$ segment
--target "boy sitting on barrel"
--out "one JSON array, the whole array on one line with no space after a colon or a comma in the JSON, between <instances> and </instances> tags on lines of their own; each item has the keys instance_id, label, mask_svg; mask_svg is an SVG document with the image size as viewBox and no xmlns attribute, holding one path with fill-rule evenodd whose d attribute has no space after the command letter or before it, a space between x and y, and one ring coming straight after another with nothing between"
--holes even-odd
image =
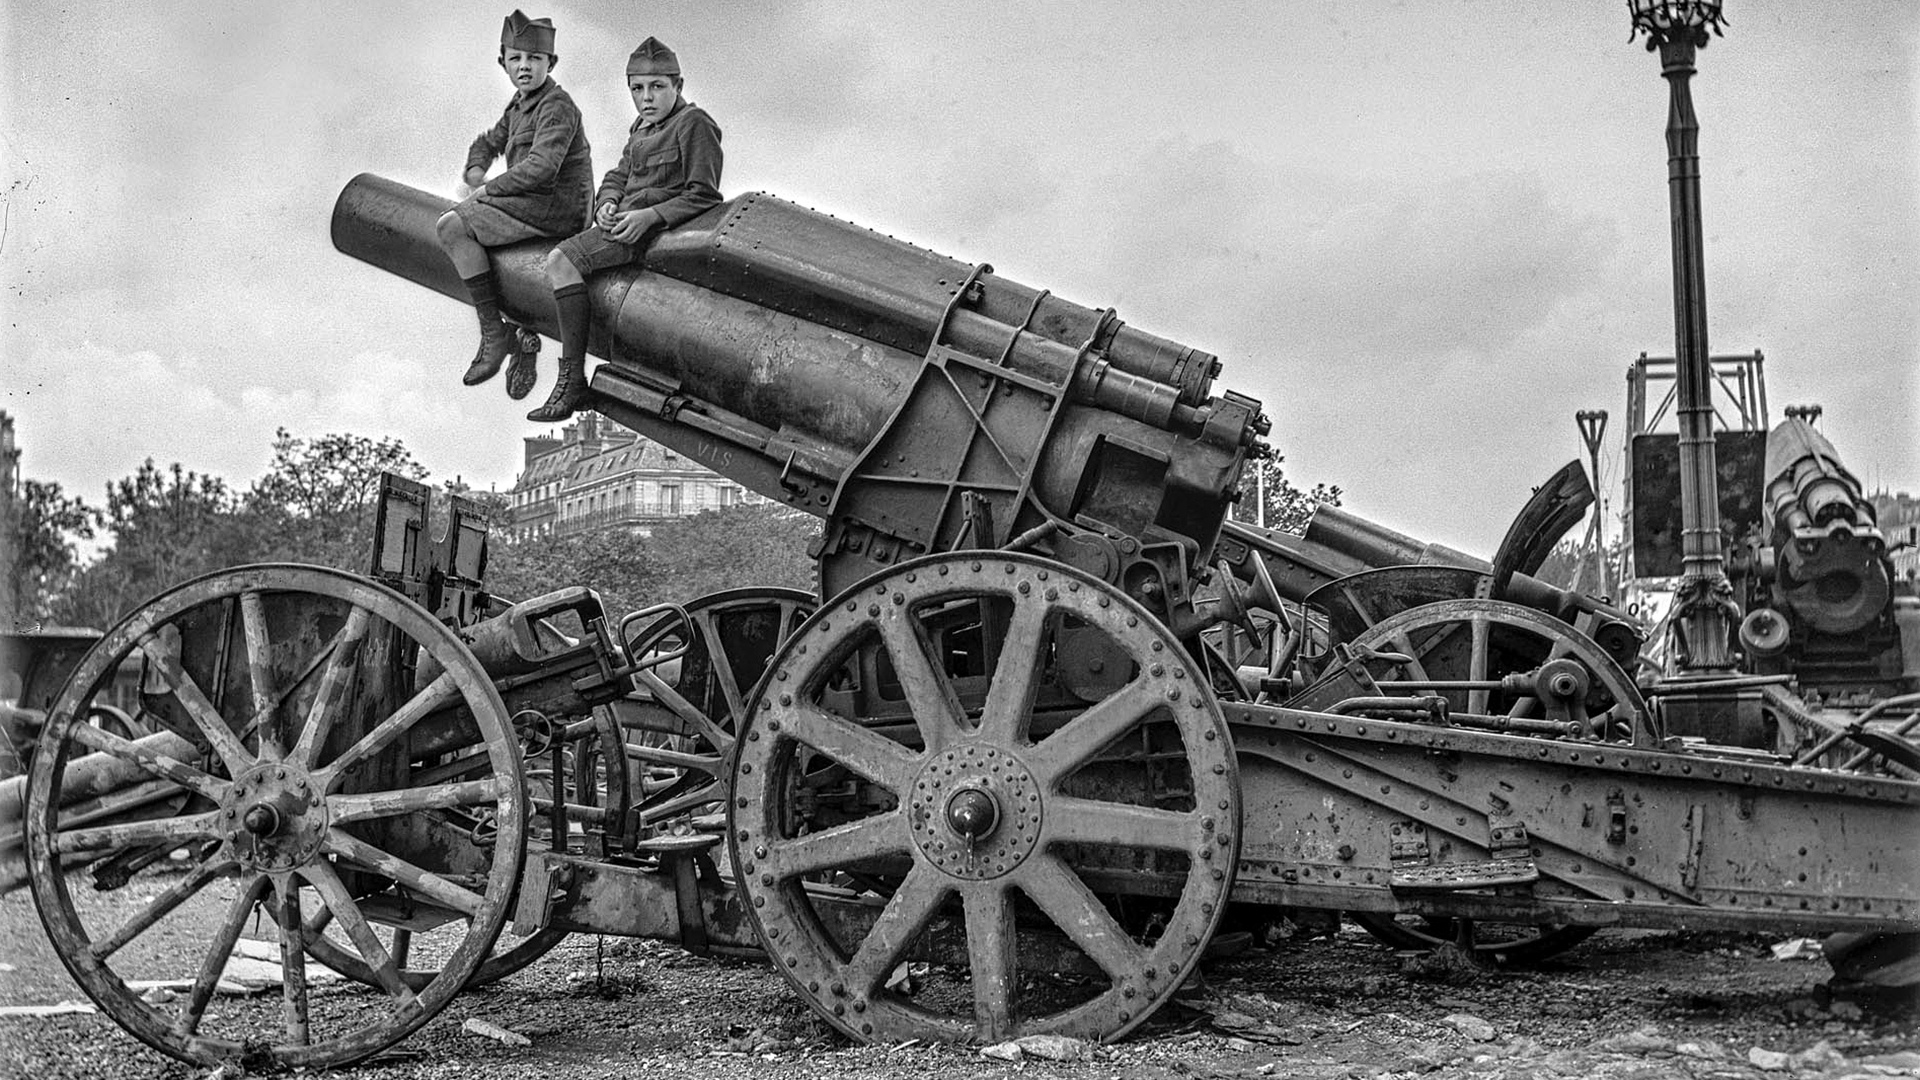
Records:
<instances>
[{"instance_id":1,"label":"boy sitting on barrel","mask_svg":"<svg viewBox=\"0 0 1920 1080\"><path fill-rule=\"evenodd\" d=\"M499 293L486 249L532 238L570 235L584 224L591 196L592 166L581 114L569 95L549 76L558 59L554 52L555 30L549 18L530 19L516 9L504 22L498 62L517 90L497 123L472 141L463 178L472 193L437 221L437 237L469 289L480 322L481 344L462 381L473 386L491 379L511 351L515 355L507 377L507 393L514 399L524 398L537 380L531 352L516 351L499 307ZM503 156L508 167L490 181L485 174L494 160Z\"/></svg>"},{"instance_id":2,"label":"boy sitting on barrel","mask_svg":"<svg viewBox=\"0 0 1920 1080\"><path fill-rule=\"evenodd\" d=\"M585 390L584 365L590 324L586 276L639 260L649 235L680 225L721 202L718 187L722 170L721 131L707 114L682 96L683 82L675 53L651 36L632 53L627 64L627 84L638 114L618 165L606 174L593 200L595 206L592 226L560 243L547 258L546 271L554 292L562 349L559 372L548 402L527 414L530 421L551 422L566 419L578 407Z\"/></svg>"}]
</instances>

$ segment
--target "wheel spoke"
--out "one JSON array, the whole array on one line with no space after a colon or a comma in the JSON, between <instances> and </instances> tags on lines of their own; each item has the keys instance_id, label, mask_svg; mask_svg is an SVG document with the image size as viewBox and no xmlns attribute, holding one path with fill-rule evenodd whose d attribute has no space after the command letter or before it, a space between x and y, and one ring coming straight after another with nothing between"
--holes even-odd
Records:
<instances>
[{"instance_id":1,"label":"wheel spoke","mask_svg":"<svg viewBox=\"0 0 1920 1080\"><path fill-rule=\"evenodd\" d=\"M723 752L732 746L734 739L733 734L719 725L662 680L652 670L643 670L635 674L645 689L663 706L704 735L715 750Z\"/></svg>"},{"instance_id":2,"label":"wheel spoke","mask_svg":"<svg viewBox=\"0 0 1920 1080\"><path fill-rule=\"evenodd\" d=\"M1470 658L1468 680L1486 680L1488 676L1490 623L1485 617L1473 619L1470 624ZM1489 691L1482 689L1469 690L1467 713L1478 715L1484 715L1488 709Z\"/></svg>"},{"instance_id":3,"label":"wheel spoke","mask_svg":"<svg viewBox=\"0 0 1920 1080\"><path fill-rule=\"evenodd\" d=\"M483 902L483 897L441 876L373 846L337 828L331 828L324 845L325 849L370 870L393 879L412 891L437 903L470 916L477 915ZM344 919L346 915L336 909L336 915Z\"/></svg>"},{"instance_id":4,"label":"wheel spoke","mask_svg":"<svg viewBox=\"0 0 1920 1080\"><path fill-rule=\"evenodd\" d=\"M1017 883L1023 892L1091 959L1117 983L1143 967L1146 952L1125 933L1081 879L1058 858L1046 855L1030 859L1019 868Z\"/></svg>"},{"instance_id":5,"label":"wheel spoke","mask_svg":"<svg viewBox=\"0 0 1920 1080\"><path fill-rule=\"evenodd\" d=\"M347 621L326 648L327 664L297 743L289 755L291 760L304 768L313 768L330 732L335 716L342 706L346 695L353 683L352 675L358 664L360 649L369 628L371 616L368 610L355 606L349 615Z\"/></svg>"},{"instance_id":6,"label":"wheel spoke","mask_svg":"<svg viewBox=\"0 0 1920 1080\"><path fill-rule=\"evenodd\" d=\"M322 791L329 791L345 777L347 771L363 760L376 754L430 713L460 697L461 692L453 673L449 671L442 674L317 774L315 779ZM314 725L310 723L309 734Z\"/></svg>"},{"instance_id":7,"label":"wheel spoke","mask_svg":"<svg viewBox=\"0 0 1920 1080\"><path fill-rule=\"evenodd\" d=\"M1048 736L1028 756L1028 764L1037 779L1044 784L1054 783L1070 774L1140 722L1163 703L1155 687L1145 678L1136 678Z\"/></svg>"},{"instance_id":8,"label":"wheel spoke","mask_svg":"<svg viewBox=\"0 0 1920 1080\"><path fill-rule=\"evenodd\" d=\"M798 704L780 714L792 736L824 755L892 791L899 792L909 780L918 756L912 749L836 715L807 704Z\"/></svg>"},{"instance_id":9,"label":"wheel spoke","mask_svg":"<svg viewBox=\"0 0 1920 1080\"><path fill-rule=\"evenodd\" d=\"M151 661L155 670L192 719L215 753L227 767L231 776L238 776L255 762L254 756L248 752L230 726L183 668L177 650L167 648L156 634L147 634L138 645Z\"/></svg>"},{"instance_id":10,"label":"wheel spoke","mask_svg":"<svg viewBox=\"0 0 1920 1080\"><path fill-rule=\"evenodd\" d=\"M1017 941L1010 892L1002 883L989 881L964 886L962 891L975 1014L975 1036L983 1040L1000 1040L1013 1034L1015 997L1017 986Z\"/></svg>"},{"instance_id":11,"label":"wheel spoke","mask_svg":"<svg viewBox=\"0 0 1920 1080\"><path fill-rule=\"evenodd\" d=\"M216 931L189 996L176 1023L176 1031L185 1036L193 1036L197 1029L247 920L268 884L265 875L257 875L242 886L229 906L225 919Z\"/></svg>"},{"instance_id":12,"label":"wheel spoke","mask_svg":"<svg viewBox=\"0 0 1920 1080\"><path fill-rule=\"evenodd\" d=\"M69 738L89 749L102 752L135 763L154 775L161 776L216 802L225 798L229 787L228 783L171 756L157 752L107 731L76 721L69 730ZM186 740L177 740L182 746Z\"/></svg>"},{"instance_id":13,"label":"wheel spoke","mask_svg":"<svg viewBox=\"0 0 1920 1080\"><path fill-rule=\"evenodd\" d=\"M279 876L274 882L277 902L276 921L279 925L283 982L283 1021L289 1042L297 1046L310 1045L308 985L306 975L306 961L297 877L290 873Z\"/></svg>"},{"instance_id":14,"label":"wheel spoke","mask_svg":"<svg viewBox=\"0 0 1920 1080\"><path fill-rule=\"evenodd\" d=\"M313 860L299 871L315 888L326 906L341 925L382 988L399 1001L403 1009L418 1009L418 1002L413 992L405 983L393 958L379 940L377 934L361 913L357 905L331 865L324 860Z\"/></svg>"},{"instance_id":15,"label":"wheel spoke","mask_svg":"<svg viewBox=\"0 0 1920 1080\"><path fill-rule=\"evenodd\" d=\"M207 812L200 814L162 817L150 820L67 830L59 833L52 838L51 848L56 853L63 853L124 848L164 842L175 844L189 840L216 836L218 812Z\"/></svg>"},{"instance_id":16,"label":"wheel spoke","mask_svg":"<svg viewBox=\"0 0 1920 1080\"><path fill-rule=\"evenodd\" d=\"M936 753L953 740L964 722L964 712L949 681L933 662L917 622L903 615L881 619L876 626L891 658L906 701L927 750Z\"/></svg>"},{"instance_id":17,"label":"wheel spoke","mask_svg":"<svg viewBox=\"0 0 1920 1080\"><path fill-rule=\"evenodd\" d=\"M506 789L506 782L496 776L486 779L428 787L330 796L328 800L330 821L335 825L364 820L392 817L413 812L479 804L496 800Z\"/></svg>"},{"instance_id":18,"label":"wheel spoke","mask_svg":"<svg viewBox=\"0 0 1920 1080\"><path fill-rule=\"evenodd\" d=\"M253 699L254 720L258 727L263 757L281 758L283 748L279 733L270 719L278 703L272 671L271 645L262 598L258 591L247 591L239 596L243 635Z\"/></svg>"},{"instance_id":19,"label":"wheel spoke","mask_svg":"<svg viewBox=\"0 0 1920 1080\"><path fill-rule=\"evenodd\" d=\"M726 792L724 784L716 779L702 784L680 795L655 804L644 805L639 810L642 824L649 825L672 818L690 810L724 799Z\"/></svg>"},{"instance_id":20,"label":"wheel spoke","mask_svg":"<svg viewBox=\"0 0 1920 1080\"><path fill-rule=\"evenodd\" d=\"M142 910L108 937L89 945L89 953L96 960L104 961L147 930L212 881L237 869L237 863L231 860L217 861L209 860L198 865L186 876L159 894Z\"/></svg>"},{"instance_id":21,"label":"wheel spoke","mask_svg":"<svg viewBox=\"0 0 1920 1080\"><path fill-rule=\"evenodd\" d=\"M709 668L718 685L729 716L736 724L744 709L743 695L732 667L731 659L725 653L719 624L712 609L707 609L692 615L697 624L708 654Z\"/></svg>"},{"instance_id":22,"label":"wheel spoke","mask_svg":"<svg viewBox=\"0 0 1920 1080\"><path fill-rule=\"evenodd\" d=\"M849 994L868 996L880 985L931 919L950 890L947 877L930 865L918 864L909 874L892 896L844 969Z\"/></svg>"},{"instance_id":23,"label":"wheel spoke","mask_svg":"<svg viewBox=\"0 0 1920 1080\"><path fill-rule=\"evenodd\" d=\"M983 708L980 725L982 736L994 745L1012 747L1024 743L1028 735L1027 728L1040 673L1048 661L1043 647L1050 614L1049 604L1029 600L1015 605Z\"/></svg>"},{"instance_id":24,"label":"wheel spoke","mask_svg":"<svg viewBox=\"0 0 1920 1080\"><path fill-rule=\"evenodd\" d=\"M1128 846L1170 851L1193 851L1202 841L1196 815L1129 804L1057 796L1047 803L1045 823L1050 841L1110 844L1123 839Z\"/></svg>"},{"instance_id":25,"label":"wheel spoke","mask_svg":"<svg viewBox=\"0 0 1920 1080\"><path fill-rule=\"evenodd\" d=\"M910 852L911 845L903 810L896 809L889 812L791 839L770 843L768 855L758 861L765 871L774 874L776 880L785 880L862 860Z\"/></svg>"}]
</instances>

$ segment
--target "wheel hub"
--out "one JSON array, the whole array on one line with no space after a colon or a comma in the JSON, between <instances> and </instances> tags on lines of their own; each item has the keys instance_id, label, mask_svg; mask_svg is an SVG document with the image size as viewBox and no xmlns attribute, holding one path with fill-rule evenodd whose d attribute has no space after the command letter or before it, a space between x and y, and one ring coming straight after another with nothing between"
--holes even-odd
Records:
<instances>
[{"instance_id":1,"label":"wheel hub","mask_svg":"<svg viewBox=\"0 0 1920 1080\"><path fill-rule=\"evenodd\" d=\"M1004 748L966 744L932 756L914 782L908 806L914 841L925 858L948 875L964 880L986 880L1001 877L1018 867L1036 847L1042 819L1040 786L1026 767Z\"/></svg>"},{"instance_id":2,"label":"wheel hub","mask_svg":"<svg viewBox=\"0 0 1920 1080\"><path fill-rule=\"evenodd\" d=\"M948 826L957 833L976 841L990 834L997 826L1000 813L998 801L984 788L968 787L956 791L948 801L946 813Z\"/></svg>"},{"instance_id":3,"label":"wheel hub","mask_svg":"<svg viewBox=\"0 0 1920 1080\"><path fill-rule=\"evenodd\" d=\"M319 852L330 823L325 801L308 772L283 763L267 763L244 774L234 783L220 818L231 850L247 867L257 870L286 870L304 864Z\"/></svg>"}]
</instances>

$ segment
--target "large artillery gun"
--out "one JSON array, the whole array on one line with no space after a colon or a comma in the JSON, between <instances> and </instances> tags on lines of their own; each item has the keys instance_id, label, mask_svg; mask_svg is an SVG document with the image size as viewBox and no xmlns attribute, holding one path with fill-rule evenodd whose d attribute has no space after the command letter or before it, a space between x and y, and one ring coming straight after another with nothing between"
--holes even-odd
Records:
<instances>
[{"instance_id":1,"label":"large artillery gun","mask_svg":"<svg viewBox=\"0 0 1920 1080\"><path fill-rule=\"evenodd\" d=\"M1883 767L1906 778L1920 777L1920 762L1902 738L1920 726L1920 600L1914 580L1895 572L1892 540L1881 528L1873 502L1834 444L1816 426L1820 407L1790 407L1776 424L1768 416L1762 354L1757 353L1714 357L1717 397L1714 453L1721 489L1717 519L1708 526L1720 539L1733 611L1735 668L1694 695L1687 708L1673 711L1669 725L1674 733L1774 751L1810 763L1834 754L1842 766L1860 759L1862 742L1878 744ZM1657 392L1671 377L1671 359L1642 355L1628 370L1628 588L1642 606L1652 607L1681 566L1676 434L1660 429L1674 394ZM1677 667L1678 649L1656 655L1663 671Z\"/></svg>"},{"instance_id":2,"label":"large artillery gun","mask_svg":"<svg viewBox=\"0 0 1920 1080\"><path fill-rule=\"evenodd\" d=\"M1546 484L1486 563L1330 510L1301 538L1226 522L1242 470L1266 429L1257 401L1212 390L1215 358L993 274L772 198L736 199L660 238L641 266L595 279L590 407L824 523L816 594L750 590L615 621L585 589L509 605L485 596L483 540L427 542L424 511L390 490L373 575L290 567L237 568L168 591L105 635L55 702L26 786L27 870L49 935L76 980L130 1032L173 1056L320 1066L356 1060L418 1028L466 984L499 974L568 931L641 935L766 956L826 1021L856 1040L991 1039L1038 1032L1118 1039L1147 1019L1187 977L1231 914L1279 906L1341 910L1453 928L1497 922L1577 935L1601 925L1894 933L1920 925L1920 783L1888 774L1881 750L1843 770L1669 736L1635 679L1640 637L1623 611L1528 576L1581 497L1585 479ZM457 298L432 228L446 200L361 176L335 206L334 241L347 253ZM177 1004L138 991L141 935L212 902L204 966ZM127 656L143 657L158 679L142 717L178 742L156 751L84 723L88 704ZM278 1001L216 996L227 954L261 911L285 963ZM548 328L539 243L495 253L506 310L529 327ZM183 792L165 811L106 815L81 784L113 767ZM103 923L72 895L78 862L108 886L159 889L129 920ZM370 1020L357 999L308 987L308 955L379 987L393 1006ZM721 804L719 832L684 820Z\"/></svg>"}]
</instances>

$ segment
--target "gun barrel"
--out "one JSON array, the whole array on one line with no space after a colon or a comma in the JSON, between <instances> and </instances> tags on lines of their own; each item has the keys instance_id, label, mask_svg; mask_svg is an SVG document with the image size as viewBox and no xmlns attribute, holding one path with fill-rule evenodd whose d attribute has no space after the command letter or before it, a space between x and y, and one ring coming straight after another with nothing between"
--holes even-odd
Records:
<instances>
[{"instance_id":1,"label":"gun barrel","mask_svg":"<svg viewBox=\"0 0 1920 1080\"><path fill-rule=\"evenodd\" d=\"M770 196L752 193L653 238L641 263L594 275L589 282L589 351L609 361L594 374L589 405L645 436L676 446L751 488L833 521L821 556L826 592L905 554L1002 543L1044 523L1071 523L1144 541L1176 540L1183 559L1199 566L1211 549L1246 455L1268 426L1257 401L1230 393L1208 396L1219 365L1212 355L1129 327L1109 309L1088 308L1000 277L988 265L963 263ZM331 233L338 250L459 300L467 294L438 245L436 223L451 202L374 176L350 181L336 204ZM544 264L552 242L535 240L489 250L506 315L551 337L556 330ZM1125 558L1161 558L1134 544ZM1119 574L1103 550L1096 562Z\"/></svg>"},{"instance_id":2,"label":"gun barrel","mask_svg":"<svg viewBox=\"0 0 1920 1080\"><path fill-rule=\"evenodd\" d=\"M1866 628L1887 609L1892 594L1892 569L1873 506L1863 495L1859 482L1843 465L1834 446L1805 420L1797 417L1780 423L1768 436L1766 455L1766 500L1771 516L1776 596L1801 619L1814 628L1834 635Z\"/></svg>"}]
</instances>

